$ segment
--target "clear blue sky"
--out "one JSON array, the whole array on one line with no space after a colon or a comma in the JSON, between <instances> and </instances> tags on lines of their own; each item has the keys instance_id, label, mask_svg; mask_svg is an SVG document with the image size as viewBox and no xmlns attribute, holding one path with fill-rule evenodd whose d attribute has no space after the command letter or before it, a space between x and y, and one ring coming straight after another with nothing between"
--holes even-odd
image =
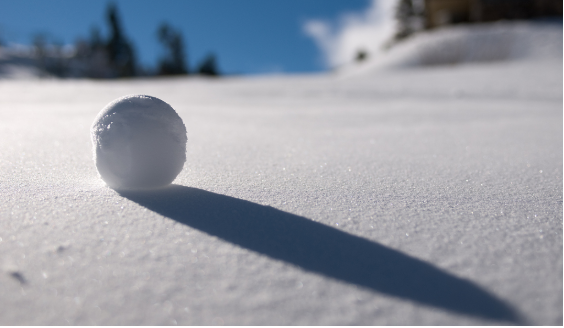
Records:
<instances>
[{"instance_id":1,"label":"clear blue sky","mask_svg":"<svg viewBox=\"0 0 564 328\"><path fill-rule=\"evenodd\" d=\"M237 73L250 74L276 72L311 72L325 69L320 54L313 41L303 33L302 24L309 19L323 19L334 20L344 13L364 11L369 5L369 0L158 0L115 0L126 35L134 45L139 61L146 67L154 67L163 50L156 37L156 30L160 23L165 21L182 31L187 48L188 61L192 69L208 52L214 52L218 57L220 70L226 73ZM41 0L0 0L0 40L5 44L14 43L31 44L34 36L39 33L45 34L49 40L65 44L73 43L78 37L88 38L94 25L99 28L103 37L107 37L108 32L105 14L109 1Z\"/></svg>"}]
</instances>

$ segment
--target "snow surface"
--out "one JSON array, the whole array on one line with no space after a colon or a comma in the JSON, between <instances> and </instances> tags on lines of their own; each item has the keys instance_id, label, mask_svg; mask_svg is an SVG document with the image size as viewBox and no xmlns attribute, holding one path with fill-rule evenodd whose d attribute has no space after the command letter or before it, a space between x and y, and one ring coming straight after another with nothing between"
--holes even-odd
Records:
<instances>
[{"instance_id":1,"label":"snow surface","mask_svg":"<svg viewBox=\"0 0 564 328\"><path fill-rule=\"evenodd\" d=\"M0 323L10 325L123 324L337 325L562 324L562 148L562 58L549 60L523 60L395 70L363 70L363 74L211 79L172 78L106 82L62 80L0 81ZM99 180L92 158L89 127L99 111L110 101L126 94L148 94L166 101L179 113L188 130L187 163L171 188L150 192L115 192Z\"/></svg>"},{"instance_id":2,"label":"snow surface","mask_svg":"<svg viewBox=\"0 0 564 328\"><path fill-rule=\"evenodd\" d=\"M562 60L562 23L554 20L542 20L538 21L502 21L482 24L450 26L417 33L411 36L408 40L394 44L390 48L368 53L374 58L363 65L359 65L351 60L347 64L340 66L340 70L350 73L357 71L364 72L368 69L373 70L383 70L408 68L439 65L450 65L483 62L536 60L534 61Z\"/></svg>"},{"instance_id":3,"label":"snow surface","mask_svg":"<svg viewBox=\"0 0 564 328\"><path fill-rule=\"evenodd\" d=\"M23 80L30 79L35 79L43 74L39 68L36 59L34 58L32 50L27 47L15 45L10 48L4 47L0 47L0 80L5 79L19 79Z\"/></svg>"}]
</instances>

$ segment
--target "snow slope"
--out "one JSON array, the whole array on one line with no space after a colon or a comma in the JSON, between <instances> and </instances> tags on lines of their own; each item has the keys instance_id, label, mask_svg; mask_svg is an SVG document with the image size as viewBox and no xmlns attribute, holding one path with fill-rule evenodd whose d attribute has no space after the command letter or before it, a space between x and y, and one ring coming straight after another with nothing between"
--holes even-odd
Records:
<instances>
[{"instance_id":1,"label":"snow slope","mask_svg":"<svg viewBox=\"0 0 564 328\"><path fill-rule=\"evenodd\" d=\"M124 324L338 325L562 324L562 60L529 60L377 71L366 69L363 74L217 79L170 79L103 82L62 80L0 81L0 323L9 325ZM97 113L111 100L127 94L151 94L174 106L188 129L187 163L172 187L155 192L119 193L106 187L98 177L92 158L89 128Z\"/></svg>"},{"instance_id":2,"label":"snow slope","mask_svg":"<svg viewBox=\"0 0 564 328\"><path fill-rule=\"evenodd\" d=\"M31 50L22 46L14 46L10 48L4 47L0 47L0 79L36 79L41 76L46 74L41 72L41 71L37 66L37 62L33 56Z\"/></svg>"},{"instance_id":3,"label":"snow slope","mask_svg":"<svg viewBox=\"0 0 564 328\"><path fill-rule=\"evenodd\" d=\"M563 55L562 30L562 20L539 20L535 21L501 21L492 23L459 25L445 27L417 33L405 40L394 44L387 49L377 52L372 52L370 60L364 63L351 62L339 69L345 74L372 71L443 65L456 65L472 63L510 61L531 61L561 60Z\"/></svg>"}]
</instances>

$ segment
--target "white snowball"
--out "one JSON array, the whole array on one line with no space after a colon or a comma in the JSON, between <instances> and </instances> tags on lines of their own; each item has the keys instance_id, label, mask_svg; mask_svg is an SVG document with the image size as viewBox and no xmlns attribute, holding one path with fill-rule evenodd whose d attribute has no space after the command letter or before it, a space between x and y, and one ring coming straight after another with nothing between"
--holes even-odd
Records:
<instances>
[{"instance_id":1,"label":"white snowball","mask_svg":"<svg viewBox=\"0 0 564 328\"><path fill-rule=\"evenodd\" d=\"M172 107L160 99L144 95L130 95L115 100L106 106L97 116L91 128L91 135L93 146L94 159L98 171L101 177L112 189L146 189L162 187L171 183L182 170L186 157L187 132L182 120Z\"/></svg>"}]
</instances>

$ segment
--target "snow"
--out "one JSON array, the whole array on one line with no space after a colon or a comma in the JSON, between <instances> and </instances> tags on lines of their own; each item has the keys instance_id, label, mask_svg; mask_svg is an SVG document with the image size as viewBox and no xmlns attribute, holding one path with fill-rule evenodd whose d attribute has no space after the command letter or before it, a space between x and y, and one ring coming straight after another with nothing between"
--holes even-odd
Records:
<instances>
[{"instance_id":1,"label":"snow","mask_svg":"<svg viewBox=\"0 0 564 328\"><path fill-rule=\"evenodd\" d=\"M37 63L30 48L19 45L11 45L11 47L0 47L0 79L20 79L24 80L35 79L42 74L41 70L37 67Z\"/></svg>"},{"instance_id":2,"label":"snow","mask_svg":"<svg viewBox=\"0 0 564 328\"><path fill-rule=\"evenodd\" d=\"M115 189L149 189L167 186L175 179L182 169L186 159L186 146L187 140L186 129L180 117L169 104L157 98L145 95L132 95L122 97L111 102L97 116L91 128L94 161L101 178L111 187Z\"/></svg>"},{"instance_id":3,"label":"snow","mask_svg":"<svg viewBox=\"0 0 564 328\"><path fill-rule=\"evenodd\" d=\"M562 22L541 21L507 21L470 25L461 25L435 29L415 34L407 41L400 42L385 50L372 52L373 60L363 65L356 65L353 61L339 68L347 72L394 69L401 69L426 66L465 64L469 63L507 61L525 61L529 60L542 61L562 60Z\"/></svg>"},{"instance_id":4,"label":"snow","mask_svg":"<svg viewBox=\"0 0 564 328\"><path fill-rule=\"evenodd\" d=\"M378 69L368 63L354 73L219 79L182 78L110 81L66 80L5 80L0 83L0 323L10 325L96 324L103 325L225 324L236 325L435 325L562 324L562 58L530 58L453 65ZM89 128L100 109L112 100L127 94L148 94L164 100L176 110L188 129L187 162L171 187L157 191L113 191L98 176L92 158Z\"/></svg>"}]
</instances>

